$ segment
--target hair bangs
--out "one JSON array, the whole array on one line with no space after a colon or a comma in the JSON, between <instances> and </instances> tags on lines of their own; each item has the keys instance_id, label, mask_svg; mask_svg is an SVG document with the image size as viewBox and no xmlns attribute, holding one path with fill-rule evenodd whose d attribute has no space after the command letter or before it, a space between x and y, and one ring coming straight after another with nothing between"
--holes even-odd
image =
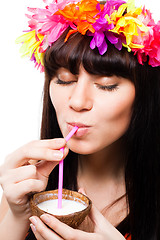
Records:
<instances>
[{"instance_id":1,"label":"hair bangs","mask_svg":"<svg viewBox=\"0 0 160 240\"><path fill-rule=\"evenodd\" d=\"M98 48L92 50L90 47L90 42L92 38L91 36L82 35L78 32L71 35L65 43L65 39L68 29L62 35L52 46L48 48L45 54L44 61L45 70L51 79L55 75L57 70L61 67L68 69L72 74L78 74L80 65L82 65L87 72L91 74L97 75L112 76L117 75L115 76L127 78L134 81L135 72L136 64L137 66L137 61L135 57L132 53L128 53L125 48L120 51L116 49L114 45L107 41L108 46L108 50L104 55L100 55Z\"/></svg>"}]
</instances>

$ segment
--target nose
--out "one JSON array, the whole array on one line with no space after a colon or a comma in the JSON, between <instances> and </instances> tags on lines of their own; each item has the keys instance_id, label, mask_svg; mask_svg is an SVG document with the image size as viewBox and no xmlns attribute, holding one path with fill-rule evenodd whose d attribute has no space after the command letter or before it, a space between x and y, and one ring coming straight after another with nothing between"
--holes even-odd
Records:
<instances>
[{"instance_id":1,"label":"nose","mask_svg":"<svg viewBox=\"0 0 160 240\"><path fill-rule=\"evenodd\" d=\"M72 92L71 93L69 100L69 107L78 112L84 111L88 111L92 109L93 105L92 88L90 81L83 77L79 77L77 82L76 82Z\"/></svg>"}]
</instances>

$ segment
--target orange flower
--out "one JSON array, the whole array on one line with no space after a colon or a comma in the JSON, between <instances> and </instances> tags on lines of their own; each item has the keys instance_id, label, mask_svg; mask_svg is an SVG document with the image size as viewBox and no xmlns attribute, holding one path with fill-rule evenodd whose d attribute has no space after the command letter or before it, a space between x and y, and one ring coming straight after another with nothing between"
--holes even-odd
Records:
<instances>
[{"instance_id":1,"label":"orange flower","mask_svg":"<svg viewBox=\"0 0 160 240\"><path fill-rule=\"evenodd\" d=\"M99 13L99 12L96 7L99 2L96 0L91 1L89 0L83 0L78 4L79 8L78 13L80 21L81 20L85 20L91 23L94 23L95 21L95 15Z\"/></svg>"},{"instance_id":2,"label":"orange flower","mask_svg":"<svg viewBox=\"0 0 160 240\"><path fill-rule=\"evenodd\" d=\"M77 18L76 14L77 15L76 5L74 4L71 4L67 5L63 10L59 10L54 14L57 15L61 15L65 17L65 19L69 20L70 21L75 21Z\"/></svg>"},{"instance_id":3,"label":"orange flower","mask_svg":"<svg viewBox=\"0 0 160 240\"><path fill-rule=\"evenodd\" d=\"M63 10L58 10L56 13L56 15L61 15L65 17L68 21L70 21L77 26L77 31L84 35L86 34L87 30L91 31L93 34L95 31L92 25L92 24L96 22L96 19L100 17L96 16L99 12L99 11L96 7L98 3L98 1L96 0L91 1L89 0L83 0L76 4L73 4L75 3L67 5ZM74 32L72 31L70 31L67 36L66 39Z\"/></svg>"}]
</instances>

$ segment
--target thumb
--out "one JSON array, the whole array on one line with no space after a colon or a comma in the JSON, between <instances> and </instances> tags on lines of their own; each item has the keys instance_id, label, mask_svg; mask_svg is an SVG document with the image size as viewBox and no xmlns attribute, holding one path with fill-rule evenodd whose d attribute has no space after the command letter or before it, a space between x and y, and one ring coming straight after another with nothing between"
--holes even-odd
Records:
<instances>
[{"instance_id":1,"label":"thumb","mask_svg":"<svg viewBox=\"0 0 160 240\"><path fill-rule=\"evenodd\" d=\"M101 227L101 224L106 224L107 219L106 221L106 219L95 206L92 202L92 207L90 212L89 215L88 215L94 224L96 228L97 226L97 229L100 225ZM79 192L87 196L87 195L84 188L81 188L77 191Z\"/></svg>"},{"instance_id":2,"label":"thumb","mask_svg":"<svg viewBox=\"0 0 160 240\"><path fill-rule=\"evenodd\" d=\"M90 212L88 216L89 216L94 225L94 232L97 233L102 234L109 239L116 239L123 240L125 239L121 233L108 221L96 207L92 202L92 207ZM84 188L80 188L78 192L80 192L85 195L86 195Z\"/></svg>"},{"instance_id":3,"label":"thumb","mask_svg":"<svg viewBox=\"0 0 160 240\"><path fill-rule=\"evenodd\" d=\"M94 231L95 233L99 233L101 234L103 233L106 237L107 235L107 239L116 239L123 240L125 239L121 233L106 219L94 205L92 205L92 208L89 215L90 219L91 219L95 226Z\"/></svg>"},{"instance_id":4,"label":"thumb","mask_svg":"<svg viewBox=\"0 0 160 240\"><path fill-rule=\"evenodd\" d=\"M37 164L36 165L38 173L47 178L48 178L50 174L55 167L59 162L57 161L49 161L41 160L41 162Z\"/></svg>"},{"instance_id":5,"label":"thumb","mask_svg":"<svg viewBox=\"0 0 160 240\"><path fill-rule=\"evenodd\" d=\"M39 173L44 176L48 178L50 174L57 164L59 164L59 161L49 161L41 160L40 163L36 164L36 165L38 172ZM70 150L66 147L65 146L63 153L63 157L64 155L63 160L66 157L69 151Z\"/></svg>"},{"instance_id":6,"label":"thumb","mask_svg":"<svg viewBox=\"0 0 160 240\"><path fill-rule=\"evenodd\" d=\"M83 193L82 194L87 196L87 195L84 188L80 188L78 191L79 193Z\"/></svg>"},{"instance_id":7,"label":"thumb","mask_svg":"<svg viewBox=\"0 0 160 240\"><path fill-rule=\"evenodd\" d=\"M92 207L90 212L88 216L89 216L92 221L97 229L100 228L104 228L104 225L108 224L106 225L110 224L102 214L95 206L92 202Z\"/></svg>"}]
</instances>

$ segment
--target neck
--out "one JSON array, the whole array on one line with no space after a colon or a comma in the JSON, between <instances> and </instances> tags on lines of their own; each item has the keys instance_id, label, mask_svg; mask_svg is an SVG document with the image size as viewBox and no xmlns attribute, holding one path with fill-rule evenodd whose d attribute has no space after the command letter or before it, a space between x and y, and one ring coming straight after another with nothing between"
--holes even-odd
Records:
<instances>
[{"instance_id":1,"label":"neck","mask_svg":"<svg viewBox=\"0 0 160 240\"><path fill-rule=\"evenodd\" d=\"M93 203L98 209L113 226L117 226L128 214L128 209L126 201L126 195L125 176L124 165L125 167L124 160L123 141L119 140L119 141L104 149L103 150L90 155L80 156L79 162L78 179L78 189L82 188Z\"/></svg>"},{"instance_id":2,"label":"neck","mask_svg":"<svg viewBox=\"0 0 160 240\"><path fill-rule=\"evenodd\" d=\"M123 175L124 177L124 158L123 149L122 144L123 146L121 139L110 146L98 152L88 155L81 155L79 158L79 175L85 177L92 179L92 178L97 181L104 181L104 178L109 180L114 179L119 181L119 180Z\"/></svg>"},{"instance_id":3,"label":"neck","mask_svg":"<svg viewBox=\"0 0 160 240\"><path fill-rule=\"evenodd\" d=\"M83 188L88 196L99 210L102 211L107 208L108 214L114 210L108 207L112 205L114 201L120 198L125 195L126 191L125 181L124 164L124 158L122 153L124 152L120 141L115 143L111 146L103 150L90 155L81 155L79 159L78 179L78 189ZM117 214L116 209L124 210L126 216L126 209L125 198L121 198L123 199L118 203L121 205L115 205L115 217Z\"/></svg>"}]
</instances>

